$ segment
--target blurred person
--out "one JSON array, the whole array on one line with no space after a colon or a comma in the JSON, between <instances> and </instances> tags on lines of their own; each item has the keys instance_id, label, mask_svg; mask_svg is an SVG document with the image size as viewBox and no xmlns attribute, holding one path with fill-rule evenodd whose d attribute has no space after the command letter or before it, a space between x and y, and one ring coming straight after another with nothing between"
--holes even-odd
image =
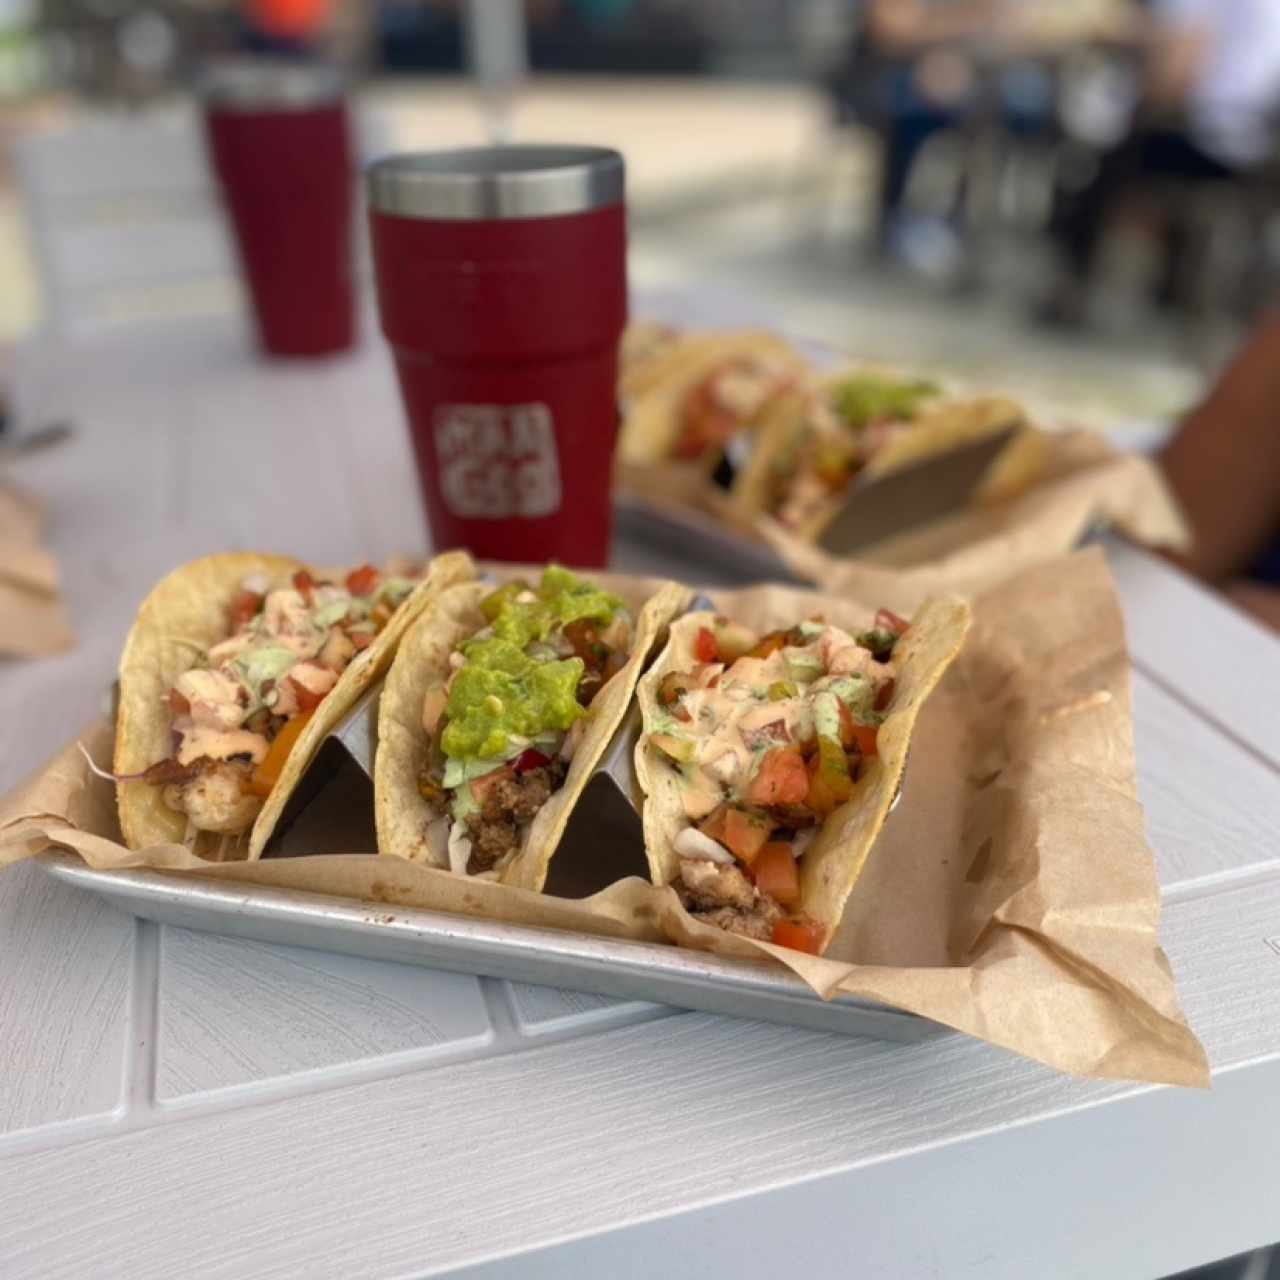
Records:
<instances>
[{"instance_id":1,"label":"blurred person","mask_svg":"<svg viewBox=\"0 0 1280 1280\"><path fill-rule=\"evenodd\" d=\"M319 52L332 17L333 0L242 0L242 42L249 52L289 56L305 56Z\"/></svg>"},{"instance_id":2,"label":"blurred person","mask_svg":"<svg viewBox=\"0 0 1280 1280\"><path fill-rule=\"evenodd\" d=\"M959 263L959 200L947 218L926 218L911 214L905 207L909 180L923 148L935 134L964 125L979 107L983 89L977 49L983 41L994 47L1003 20L1014 10L1028 6L1035 0L868 0L862 39L863 57L879 67L880 95L886 120L885 155L880 196L881 245L898 253L908 261L939 273ZM1019 135L1044 129L1052 116L1053 94L1051 75L1032 60L1012 58L994 71L995 106L1006 128Z\"/></svg>"},{"instance_id":3,"label":"blurred person","mask_svg":"<svg viewBox=\"0 0 1280 1280\"><path fill-rule=\"evenodd\" d=\"M1101 156L1095 178L1075 193L1060 193L1051 228L1060 250L1062 272L1042 319L1069 324L1082 322L1099 249L1113 214L1125 197L1151 178L1180 179L1195 182L1225 182L1240 179L1269 159L1274 147L1273 117L1280 102L1280 4L1275 0L1151 0L1148 19L1135 27L1135 41L1147 54L1142 122L1124 142ZM1180 255L1175 228L1162 295L1173 298Z\"/></svg>"},{"instance_id":4,"label":"blurred person","mask_svg":"<svg viewBox=\"0 0 1280 1280\"><path fill-rule=\"evenodd\" d=\"M1200 407L1190 414L1160 457L1162 467L1192 526L1196 544L1185 556L1173 557L1184 569L1221 590L1238 605L1280 633L1280 329L1279 310L1263 322Z\"/></svg>"}]
</instances>

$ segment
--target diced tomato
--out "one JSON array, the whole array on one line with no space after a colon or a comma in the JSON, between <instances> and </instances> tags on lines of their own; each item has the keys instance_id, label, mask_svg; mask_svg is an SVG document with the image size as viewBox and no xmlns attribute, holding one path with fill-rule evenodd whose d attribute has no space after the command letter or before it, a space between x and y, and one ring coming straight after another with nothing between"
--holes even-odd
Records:
<instances>
[{"instance_id":1,"label":"diced tomato","mask_svg":"<svg viewBox=\"0 0 1280 1280\"><path fill-rule=\"evenodd\" d=\"M286 682L290 685L297 705L300 711L309 712L313 710L324 700L325 694L316 692L291 676L286 678Z\"/></svg>"},{"instance_id":2,"label":"diced tomato","mask_svg":"<svg viewBox=\"0 0 1280 1280\"><path fill-rule=\"evenodd\" d=\"M518 776L537 768L551 764L550 758L538 749L528 748L512 761L512 767Z\"/></svg>"},{"instance_id":3,"label":"diced tomato","mask_svg":"<svg viewBox=\"0 0 1280 1280\"><path fill-rule=\"evenodd\" d=\"M694 644L694 653L698 663L712 664L720 661L719 650L714 632L709 628L704 626L699 628Z\"/></svg>"},{"instance_id":4,"label":"diced tomato","mask_svg":"<svg viewBox=\"0 0 1280 1280\"><path fill-rule=\"evenodd\" d=\"M513 770L506 765L472 780L470 784L473 797L479 804L483 804L488 793L498 782L511 779L514 775Z\"/></svg>"},{"instance_id":5,"label":"diced tomato","mask_svg":"<svg viewBox=\"0 0 1280 1280\"><path fill-rule=\"evenodd\" d=\"M840 700L839 704L840 740L841 745L846 751L854 746L856 739L856 723L849 708L844 702Z\"/></svg>"},{"instance_id":6,"label":"diced tomato","mask_svg":"<svg viewBox=\"0 0 1280 1280\"><path fill-rule=\"evenodd\" d=\"M278 781L289 756L301 733L313 713L307 710L287 721L271 744L266 757L255 767L249 782L249 790L259 797L267 798Z\"/></svg>"},{"instance_id":7,"label":"diced tomato","mask_svg":"<svg viewBox=\"0 0 1280 1280\"><path fill-rule=\"evenodd\" d=\"M804 919L788 920L784 919L775 924L772 937L774 944L791 949L816 955L820 954L822 945L822 928L814 922Z\"/></svg>"},{"instance_id":8,"label":"diced tomato","mask_svg":"<svg viewBox=\"0 0 1280 1280\"><path fill-rule=\"evenodd\" d=\"M189 700L174 687L168 694L168 704L172 715L176 717L188 715L191 709Z\"/></svg>"},{"instance_id":9,"label":"diced tomato","mask_svg":"<svg viewBox=\"0 0 1280 1280\"><path fill-rule=\"evenodd\" d=\"M772 832L774 825L767 816L729 807L724 814L724 831L720 841L741 861L752 867L757 856L766 845Z\"/></svg>"},{"instance_id":10,"label":"diced tomato","mask_svg":"<svg viewBox=\"0 0 1280 1280\"><path fill-rule=\"evenodd\" d=\"M306 605L311 606L314 601L314 592L315 582L308 570L300 570L293 575L292 582L294 587L301 595Z\"/></svg>"},{"instance_id":11,"label":"diced tomato","mask_svg":"<svg viewBox=\"0 0 1280 1280\"><path fill-rule=\"evenodd\" d=\"M259 611L264 601L264 596L258 593L242 589L234 597L230 607L229 620L232 631L238 631L247 625Z\"/></svg>"},{"instance_id":12,"label":"diced tomato","mask_svg":"<svg viewBox=\"0 0 1280 1280\"><path fill-rule=\"evenodd\" d=\"M371 565L365 564L348 574L345 581L346 588L354 596L371 596L376 589L380 579L379 571Z\"/></svg>"},{"instance_id":13,"label":"diced tomato","mask_svg":"<svg viewBox=\"0 0 1280 1280\"><path fill-rule=\"evenodd\" d=\"M885 609L880 609L876 615L874 625L877 629L888 630L899 637L909 629L910 622L892 611Z\"/></svg>"},{"instance_id":14,"label":"diced tomato","mask_svg":"<svg viewBox=\"0 0 1280 1280\"><path fill-rule=\"evenodd\" d=\"M878 752L877 741L878 729L874 726L855 724L855 741L861 755L868 758L876 756Z\"/></svg>"},{"instance_id":15,"label":"diced tomato","mask_svg":"<svg viewBox=\"0 0 1280 1280\"><path fill-rule=\"evenodd\" d=\"M373 643L374 637L371 633L360 631L350 631L348 636L357 651L361 651Z\"/></svg>"},{"instance_id":16,"label":"diced tomato","mask_svg":"<svg viewBox=\"0 0 1280 1280\"><path fill-rule=\"evenodd\" d=\"M808 779L803 758L795 747L781 747L768 751L762 759L758 771L749 784L746 798L749 803L763 807L804 803L808 790Z\"/></svg>"},{"instance_id":17,"label":"diced tomato","mask_svg":"<svg viewBox=\"0 0 1280 1280\"><path fill-rule=\"evenodd\" d=\"M699 831L721 844L725 844L725 833L728 811L728 805L720 804L705 818L697 826Z\"/></svg>"},{"instance_id":18,"label":"diced tomato","mask_svg":"<svg viewBox=\"0 0 1280 1280\"><path fill-rule=\"evenodd\" d=\"M896 679L890 678L885 684L881 685L877 692L874 706L876 711L883 711L887 709L893 700L896 690Z\"/></svg>"},{"instance_id":19,"label":"diced tomato","mask_svg":"<svg viewBox=\"0 0 1280 1280\"><path fill-rule=\"evenodd\" d=\"M762 848L752 865L752 873L757 888L784 907L794 907L800 900L800 890L798 868L789 845L784 843L769 843Z\"/></svg>"}]
</instances>

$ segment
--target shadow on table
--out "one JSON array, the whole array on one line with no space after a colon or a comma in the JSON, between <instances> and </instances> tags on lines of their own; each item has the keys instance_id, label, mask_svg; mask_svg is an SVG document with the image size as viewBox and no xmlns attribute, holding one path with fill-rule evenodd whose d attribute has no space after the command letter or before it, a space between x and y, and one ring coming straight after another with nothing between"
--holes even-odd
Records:
<instances>
[{"instance_id":1,"label":"shadow on table","mask_svg":"<svg viewBox=\"0 0 1280 1280\"><path fill-rule=\"evenodd\" d=\"M1240 1255L1215 1263L1180 1273L1165 1280L1280 1280L1280 1244L1271 1248Z\"/></svg>"}]
</instances>

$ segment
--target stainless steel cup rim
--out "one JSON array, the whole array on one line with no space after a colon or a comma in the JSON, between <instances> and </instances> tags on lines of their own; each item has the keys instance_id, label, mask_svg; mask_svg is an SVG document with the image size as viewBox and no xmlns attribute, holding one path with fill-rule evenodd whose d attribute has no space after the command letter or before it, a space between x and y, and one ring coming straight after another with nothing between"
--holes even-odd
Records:
<instances>
[{"instance_id":1,"label":"stainless steel cup rim","mask_svg":"<svg viewBox=\"0 0 1280 1280\"><path fill-rule=\"evenodd\" d=\"M370 206L380 213L426 220L482 220L539 218L587 212L622 203L625 193L625 165L621 153L604 147L557 144L523 144L392 155L373 163L366 172Z\"/></svg>"},{"instance_id":2,"label":"stainless steel cup rim","mask_svg":"<svg viewBox=\"0 0 1280 1280\"><path fill-rule=\"evenodd\" d=\"M244 56L219 60L206 67L199 77L198 86L201 99L208 106L224 110L243 112L305 110L333 103L343 99L347 79L338 67L324 64L295 62L277 58Z\"/></svg>"}]
</instances>

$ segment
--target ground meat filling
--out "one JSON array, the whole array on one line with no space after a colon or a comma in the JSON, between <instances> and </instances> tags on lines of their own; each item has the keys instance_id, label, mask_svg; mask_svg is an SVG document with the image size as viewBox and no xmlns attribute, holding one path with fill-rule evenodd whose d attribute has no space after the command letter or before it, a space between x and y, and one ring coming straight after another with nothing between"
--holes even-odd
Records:
<instances>
[{"instance_id":1,"label":"ground meat filling","mask_svg":"<svg viewBox=\"0 0 1280 1280\"><path fill-rule=\"evenodd\" d=\"M533 819L562 781L566 770L563 763L557 760L548 765L531 769L519 774L512 771L486 789L482 807L466 819L472 849L466 872L471 875L488 871L509 860L520 848L522 831Z\"/></svg>"},{"instance_id":2,"label":"ground meat filling","mask_svg":"<svg viewBox=\"0 0 1280 1280\"><path fill-rule=\"evenodd\" d=\"M760 893L738 866L699 859L682 859L680 877L673 883L682 903L691 915L702 922L757 940L770 941L775 924L784 916L781 908L769 897Z\"/></svg>"}]
</instances>

